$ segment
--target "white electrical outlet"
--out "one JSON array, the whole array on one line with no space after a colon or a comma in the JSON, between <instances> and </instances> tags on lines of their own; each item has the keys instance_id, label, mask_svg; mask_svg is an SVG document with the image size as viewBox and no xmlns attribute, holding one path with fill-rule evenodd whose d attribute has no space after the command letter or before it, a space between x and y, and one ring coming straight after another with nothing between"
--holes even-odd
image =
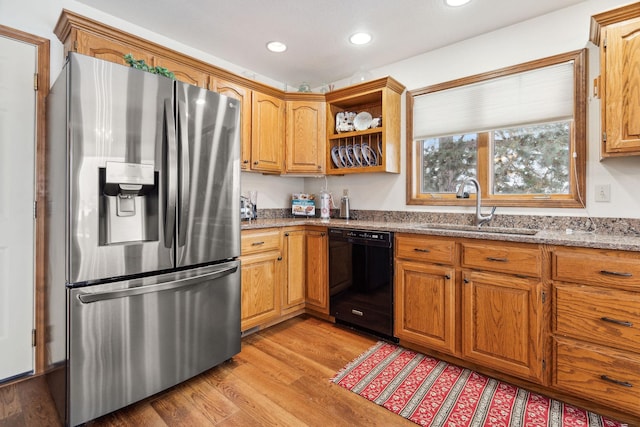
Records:
<instances>
[{"instance_id":1,"label":"white electrical outlet","mask_svg":"<svg viewBox=\"0 0 640 427\"><path fill-rule=\"evenodd\" d=\"M601 185L595 185L595 201L598 202L610 202L610 196L611 188L610 184L605 184Z\"/></svg>"}]
</instances>

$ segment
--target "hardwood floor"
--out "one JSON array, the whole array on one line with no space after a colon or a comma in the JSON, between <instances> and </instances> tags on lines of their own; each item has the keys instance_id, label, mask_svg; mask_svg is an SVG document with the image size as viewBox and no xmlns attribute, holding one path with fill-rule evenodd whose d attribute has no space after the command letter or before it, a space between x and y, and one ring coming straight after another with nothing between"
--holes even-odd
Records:
<instances>
[{"instance_id":1,"label":"hardwood floor","mask_svg":"<svg viewBox=\"0 0 640 427\"><path fill-rule=\"evenodd\" d=\"M242 351L232 359L188 381L133 405L100 418L87 424L92 427L123 426L344 426L414 426L416 425L330 382L330 378L340 369L375 343L377 339L311 317L301 316L243 338ZM52 400L45 388L44 378L37 378L0 389L0 426L59 426Z\"/></svg>"}]
</instances>

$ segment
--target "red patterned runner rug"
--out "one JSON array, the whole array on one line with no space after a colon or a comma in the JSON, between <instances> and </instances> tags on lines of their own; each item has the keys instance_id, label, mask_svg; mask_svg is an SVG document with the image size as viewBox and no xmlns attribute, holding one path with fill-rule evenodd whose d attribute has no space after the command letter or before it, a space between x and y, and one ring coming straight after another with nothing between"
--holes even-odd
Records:
<instances>
[{"instance_id":1,"label":"red patterned runner rug","mask_svg":"<svg viewBox=\"0 0 640 427\"><path fill-rule=\"evenodd\" d=\"M331 381L419 425L435 427L445 426L466 427L486 426L523 427L543 426L556 427L621 427L626 425L601 416L482 375L472 371L384 342L380 341L337 373Z\"/></svg>"}]
</instances>

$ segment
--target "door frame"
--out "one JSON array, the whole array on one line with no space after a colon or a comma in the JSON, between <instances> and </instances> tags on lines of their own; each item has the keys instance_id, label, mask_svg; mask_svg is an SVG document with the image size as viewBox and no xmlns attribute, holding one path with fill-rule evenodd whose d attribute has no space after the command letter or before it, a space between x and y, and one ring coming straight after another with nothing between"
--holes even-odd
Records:
<instances>
[{"instance_id":1,"label":"door frame","mask_svg":"<svg viewBox=\"0 0 640 427\"><path fill-rule=\"evenodd\" d=\"M37 78L34 78L34 86L37 87L36 94L35 149L35 185L34 194L37 205L35 228L35 253L34 266L35 270L34 307L35 313L34 326L36 331L35 336L35 362L34 371L35 375L43 373L45 366L45 354L46 336L45 321L46 317L45 308L46 291L44 282L46 269L46 226L45 222L46 214L45 196L46 192L46 164L45 160L46 146L46 110L45 102L50 86L50 40L2 25L0 25L0 35L12 39L27 43L36 47L37 53Z\"/></svg>"}]
</instances>

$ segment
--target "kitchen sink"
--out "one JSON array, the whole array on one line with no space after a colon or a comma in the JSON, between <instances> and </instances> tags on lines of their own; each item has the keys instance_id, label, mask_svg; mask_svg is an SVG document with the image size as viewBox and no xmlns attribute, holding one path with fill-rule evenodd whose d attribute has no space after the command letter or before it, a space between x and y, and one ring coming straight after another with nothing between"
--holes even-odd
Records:
<instances>
[{"instance_id":1,"label":"kitchen sink","mask_svg":"<svg viewBox=\"0 0 640 427\"><path fill-rule=\"evenodd\" d=\"M422 224L415 227L422 229L441 230L463 232L483 233L504 234L513 235L532 236L538 233L539 230L522 228L497 227L485 226L478 228L477 226L469 225L447 224Z\"/></svg>"}]
</instances>

